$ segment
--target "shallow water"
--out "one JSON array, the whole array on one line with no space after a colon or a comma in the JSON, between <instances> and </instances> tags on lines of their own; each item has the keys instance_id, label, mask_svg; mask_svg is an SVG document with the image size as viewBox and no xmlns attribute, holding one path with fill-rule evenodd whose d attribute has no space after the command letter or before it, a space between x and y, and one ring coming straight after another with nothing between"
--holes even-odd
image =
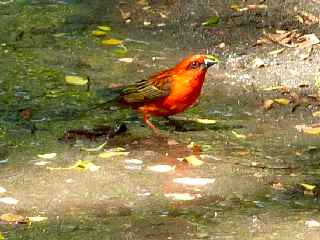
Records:
<instances>
[{"instance_id":1,"label":"shallow water","mask_svg":"<svg viewBox=\"0 0 320 240\"><path fill-rule=\"evenodd\" d=\"M258 89L272 85L264 71L250 72L257 80L253 86L242 77L250 70L233 69L234 59L264 53L265 48L253 49L249 47L260 31L261 18L273 27L272 12L247 19L242 16L235 26L227 12L223 17L223 25L213 29L203 29L198 25L214 12L228 8L230 1L204 1L185 3L170 1L161 1L147 5L132 2L102 1L20 1L0 2L0 71L0 186L8 190L1 197L12 197L20 201L14 205L0 203L0 214L11 213L27 216L48 216L48 221L28 225L0 223L0 231L6 239L231 239L320 239L320 229L307 227L304 222L313 219L319 221L318 200L311 192L304 194L297 185L302 183L317 184L319 172L319 137L304 135L295 129L295 125L313 123L317 121L312 115L309 106L302 106L292 113L293 105L276 107L268 111L263 110L263 99L279 97L279 93L269 93ZM223 63L209 71L200 103L177 117L173 124L163 119L152 119L165 136L155 137L131 110L110 105L103 109L87 110L104 99L96 91L118 84L126 84L173 65L186 55L197 52L214 53L221 56ZM103 150L92 152L84 151L80 148L96 147L104 142L104 138L63 141L62 137L70 129L92 129L99 124L113 127L119 122L124 122L129 130L110 139L104 149L122 147L130 154L105 159L98 156ZM107 37L125 40L124 47L103 45L100 38L91 35L91 31L100 25L112 26L112 30ZM78 160L91 160L101 168L94 172L71 169L48 170L47 167L57 168L72 166ZM203 186L186 186L174 183L173 178L198 177L214 179L214 183ZM192 142L200 146L203 165L196 167L178 160L197 152L189 148ZM90 86L71 86L65 83L66 74L90 78ZM170 193L189 193L197 199L187 201L176 201L165 197ZM174 172L162 173L152 172L147 168L157 164L175 166ZM203 124L182 120L181 117L215 119L217 124ZM124 24L118 8L131 12L131 23ZM54 159L40 159L37 154L58 153ZM296 5L296 1L283 1L282 6L291 9ZM127 159L143 160L143 165L126 164ZM277 18L295 25L289 14ZM134 58L132 63L120 62L118 58ZM219 49L216 44L226 41L227 49ZM258 27L253 29L249 27L255 19ZM40 161L48 162L45 166L35 165ZM144 26L143 21L151 21L151 26ZM278 3L272 1L270 6L274 9ZM160 11L169 18L159 16ZM278 68L270 68L271 74ZM159 22L167 25L159 27Z\"/></svg>"}]
</instances>

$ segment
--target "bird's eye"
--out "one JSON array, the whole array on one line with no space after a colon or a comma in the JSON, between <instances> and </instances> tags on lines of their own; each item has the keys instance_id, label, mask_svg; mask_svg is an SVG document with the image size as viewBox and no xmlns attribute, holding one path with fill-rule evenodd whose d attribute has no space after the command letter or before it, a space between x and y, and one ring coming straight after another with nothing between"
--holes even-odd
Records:
<instances>
[{"instance_id":1,"label":"bird's eye","mask_svg":"<svg viewBox=\"0 0 320 240\"><path fill-rule=\"evenodd\" d=\"M190 64L190 68L195 69L199 67L200 65L200 63L196 61L194 61Z\"/></svg>"}]
</instances>

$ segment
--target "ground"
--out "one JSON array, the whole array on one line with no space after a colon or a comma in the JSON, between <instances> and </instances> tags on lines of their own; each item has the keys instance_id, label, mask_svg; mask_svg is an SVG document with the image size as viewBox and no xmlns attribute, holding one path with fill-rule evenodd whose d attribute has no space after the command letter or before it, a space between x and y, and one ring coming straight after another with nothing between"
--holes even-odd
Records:
<instances>
[{"instance_id":1,"label":"ground","mask_svg":"<svg viewBox=\"0 0 320 240\"><path fill-rule=\"evenodd\" d=\"M317 191L319 171L319 134L307 134L305 125L317 126L319 59L319 43L307 47L287 46L274 42L267 44L256 44L264 33L274 33L278 30L292 31L296 29L300 35L313 34L320 37L319 20L309 23L300 16L320 16L319 1L270 0L264 1L135 1L48 1L16 0L0 2L0 112L0 215L9 213L21 216L24 220L9 222L0 217L0 235L7 239L234 239L320 239ZM155 136L130 109L123 109L111 104L103 108L91 108L96 104L104 101L109 92L104 89L144 78L153 73L175 65L182 57L199 52L218 55L222 62L208 71L201 99L197 105L170 121L161 118L152 120L161 130L163 136ZM76 135L67 140L64 135L72 130L85 129L89 132L101 125L114 129L119 122L125 124L127 131L114 134L101 149L92 149L106 142L106 137L91 138ZM208 178L212 182L200 187L175 183L176 178ZM89 160L100 168L94 171L71 168L79 160ZM67 84L64 77L71 75L89 79L89 83L81 86ZM91 33L100 26L111 27L104 37L98 37ZM235 4L234 9L244 8L250 4L267 5L261 9L236 11L229 8ZM217 25L207 28L200 24L217 15L220 21ZM104 45L101 40L111 38L123 40L122 45ZM171 171L160 173L149 169L159 164L171 167ZM45 216L44 221L25 224L26 217ZM190 155L203 162L200 167L184 159ZM178 193L193 200L176 200L171 197ZM194 122L199 119L208 119L210 124ZM4 197L12 197L10 204L3 202ZM304 189L301 184L309 184L313 190ZM283 52L276 54L269 53L285 47ZM44 159L46 153L57 153ZM110 154L104 158L101 153ZM257 64L259 58L263 64Z\"/></svg>"}]
</instances>

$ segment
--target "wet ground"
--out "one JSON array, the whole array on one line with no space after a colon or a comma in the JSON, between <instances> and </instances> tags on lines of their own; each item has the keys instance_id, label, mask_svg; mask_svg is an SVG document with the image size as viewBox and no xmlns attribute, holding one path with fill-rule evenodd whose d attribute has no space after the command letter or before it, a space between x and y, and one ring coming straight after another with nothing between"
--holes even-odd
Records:
<instances>
[{"instance_id":1,"label":"wet ground","mask_svg":"<svg viewBox=\"0 0 320 240\"><path fill-rule=\"evenodd\" d=\"M318 111L317 82L319 71L319 45L314 45L309 57L301 59L304 49L287 47L282 54L270 55L270 51L282 48L279 44L255 45L262 32L273 32L278 29L289 30L297 29L302 34L314 33L319 36L319 23L308 25L296 17L302 10L319 17L319 1L264 1L269 8L257 11L236 12L230 9L231 4L237 4L241 7L258 2L254 1L125 1L42 1L0 1L0 112L0 186L7 191L0 191L0 200L8 196L19 202L0 203L0 215L10 213L21 216L41 216L49 219L31 224L19 224L0 220L0 235L7 239L214 239L320 239L318 188L320 146L318 135L310 135L297 131L296 125L315 124L319 121L314 113ZM135 81L155 72L172 66L185 56L199 52L219 55L222 63L209 70L200 103L172 121L164 119L152 119L164 136L155 136L132 111L111 105L104 108L92 109L95 104L104 101L104 97L97 93L106 88ZM105 137L74 136L70 140L62 137L71 130L86 130L91 133L97 126L108 126L113 131L119 123L124 123L128 130L109 138L104 148L91 150L105 142ZM69 169L77 160L88 160L100 167L97 171ZM176 183L176 178L209 178L210 184L193 186ZM64 79L68 74L90 79L88 85L76 86L67 84ZM104 38L91 35L98 26L109 26L113 28ZM201 23L218 14L220 21L216 27L204 28ZM151 171L150 167L160 164L171 166L171 171L162 173ZM120 39L124 41L120 46L105 45L100 42L106 38ZM181 160L191 155L204 162L200 167ZM289 103L266 106L266 100L289 98ZM121 154L105 158L100 154L122 146ZM197 123L184 118L217 120L214 124ZM257 57L264 60L264 66L254 67L252 63ZM55 157L45 159L38 154L56 153ZM316 187L311 191L302 188L302 182ZM178 196L185 198L181 200L172 199Z\"/></svg>"}]
</instances>

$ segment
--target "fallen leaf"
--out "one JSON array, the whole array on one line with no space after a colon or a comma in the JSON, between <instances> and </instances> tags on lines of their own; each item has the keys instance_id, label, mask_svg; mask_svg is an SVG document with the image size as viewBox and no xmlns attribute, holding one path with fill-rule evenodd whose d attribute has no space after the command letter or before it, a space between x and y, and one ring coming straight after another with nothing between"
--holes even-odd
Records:
<instances>
[{"instance_id":1,"label":"fallen leaf","mask_svg":"<svg viewBox=\"0 0 320 240\"><path fill-rule=\"evenodd\" d=\"M210 17L207 21L204 22L203 21L201 25L205 27L212 27L217 26L220 20L219 16L214 16Z\"/></svg>"},{"instance_id":2,"label":"fallen leaf","mask_svg":"<svg viewBox=\"0 0 320 240\"><path fill-rule=\"evenodd\" d=\"M0 188L0 194L3 193L5 193L7 190L5 188L1 187Z\"/></svg>"},{"instance_id":3,"label":"fallen leaf","mask_svg":"<svg viewBox=\"0 0 320 240\"><path fill-rule=\"evenodd\" d=\"M112 38L111 39L107 39L102 41L102 44L107 45L120 45L124 42L123 41L118 39Z\"/></svg>"},{"instance_id":4,"label":"fallen leaf","mask_svg":"<svg viewBox=\"0 0 320 240\"><path fill-rule=\"evenodd\" d=\"M246 139L246 136L244 134L240 134L234 131L232 131L232 133L236 138L241 139Z\"/></svg>"},{"instance_id":5,"label":"fallen leaf","mask_svg":"<svg viewBox=\"0 0 320 240\"><path fill-rule=\"evenodd\" d=\"M306 190L311 191L313 191L316 187L317 186L309 184L303 183L299 184Z\"/></svg>"},{"instance_id":6,"label":"fallen leaf","mask_svg":"<svg viewBox=\"0 0 320 240\"><path fill-rule=\"evenodd\" d=\"M215 179L209 178L197 178L186 177L182 178L177 178L173 179L173 182L176 183L185 185L198 186L204 186L208 184L216 182L215 181Z\"/></svg>"},{"instance_id":7,"label":"fallen leaf","mask_svg":"<svg viewBox=\"0 0 320 240\"><path fill-rule=\"evenodd\" d=\"M105 26L101 25L96 27L98 28L96 29L100 29L99 30L107 32L107 31L111 31L113 29L109 26Z\"/></svg>"},{"instance_id":8,"label":"fallen leaf","mask_svg":"<svg viewBox=\"0 0 320 240\"><path fill-rule=\"evenodd\" d=\"M89 152L97 152L101 150L105 147L108 142L106 140L105 142L98 146L93 148L81 148L81 150Z\"/></svg>"},{"instance_id":9,"label":"fallen leaf","mask_svg":"<svg viewBox=\"0 0 320 240\"><path fill-rule=\"evenodd\" d=\"M221 48L225 48L226 44L223 42L217 45L219 46L217 47Z\"/></svg>"},{"instance_id":10,"label":"fallen leaf","mask_svg":"<svg viewBox=\"0 0 320 240\"><path fill-rule=\"evenodd\" d=\"M3 214L0 216L0 220L6 222L10 223L19 224L19 223L24 224L28 223L27 219L24 217L23 216L9 213L5 213L7 214Z\"/></svg>"},{"instance_id":11,"label":"fallen leaf","mask_svg":"<svg viewBox=\"0 0 320 240\"><path fill-rule=\"evenodd\" d=\"M2 233L0 231L0 240L5 240L5 239Z\"/></svg>"},{"instance_id":12,"label":"fallen leaf","mask_svg":"<svg viewBox=\"0 0 320 240\"><path fill-rule=\"evenodd\" d=\"M290 102L290 100L285 98L277 98L279 99L274 99L274 102L280 105L284 105L285 106L289 104Z\"/></svg>"},{"instance_id":13,"label":"fallen leaf","mask_svg":"<svg viewBox=\"0 0 320 240\"><path fill-rule=\"evenodd\" d=\"M202 124L214 124L218 121L211 119L205 119L198 118L194 119L194 121Z\"/></svg>"},{"instance_id":14,"label":"fallen leaf","mask_svg":"<svg viewBox=\"0 0 320 240\"><path fill-rule=\"evenodd\" d=\"M34 165L39 166L44 166L50 163L51 162L45 161L37 161L39 162L35 162Z\"/></svg>"},{"instance_id":15,"label":"fallen leaf","mask_svg":"<svg viewBox=\"0 0 320 240\"><path fill-rule=\"evenodd\" d=\"M102 158L109 158L117 156L126 156L131 152L115 151L105 151L107 152L100 153L98 156Z\"/></svg>"},{"instance_id":16,"label":"fallen leaf","mask_svg":"<svg viewBox=\"0 0 320 240\"><path fill-rule=\"evenodd\" d=\"M303 24L310 25L316 24L320 22L320 18L319 17L305 11L301 11L297 13L299 14L295 16L298 21Z\"/></svg>"},{"instance_id":17,"label":"fallen leaf","mask_svg":"<svg viewBox=\"0 0 320 240\"><path fill-rule=\"evenodd\" d=\"M99 30L95 30L91 32L92 35L97 37L101 37L107 35L107 32Z\"/></svg>"},{"instance_id":18,"label":"fallen leaf","mask_svg":"<svg viewBox=\"0 0 320 240\"><path fill-rule=\"evenodd\" d=\"M120 9L119 8L121 16L123 20L128 20L130 18L131 14L130 12L122 11L124 10Z\"/></svg>"},{"instance_id":19,"label":"fallen leaf","mask_svg":"<svg viewBox=\"0 0 320 240\"><path fill-rule=\"evenodd\" d=\"M277 55L285 51L285 48L282 48L269 52L270 55Z\"/></svg>"},{"instance_id":20,"label":"fallen leaf","mask_svg":"<svg viewBox=\"0 0 320 240\"><path fill-rule=\"evenodd\" d=\"M313 45L318 44L320 43L320 41L318 37L313 33L311 34L307 34L302 36L297 39L297 47L301 48L310 47Z\"/></svg>"},{"instance_id":21,"label":"fallen leaf","mask_svg":"<svg viewBox=\"0 0 320 240\"><path fill-rule=\"evenodd\" d=\"M118 61L128 63L132 63L133 62L133 58L119 58Z\"/></svg>"},{"instance_id":22,"label":"fallen leaf","mask_svg":"<svg viewBox=\"0 0 320 240\"><path fill-rule=\"evenodd\" d=\"M155 172L162 173L170 172L175 170L175 166L166 165L162 164L158 165L148 166L148 168L147 169Z\"/></svg>"},{"instance_id":23,"label":"fallen leaf","mask_svg":"<svg viewBox=\"0 0 320 240\"><path fill-rule=\"evenodd\" d=\"M38 154L37 156L40 158L47 159L51 159L56 157L58 155L55 153L47 153L45 154Z\"/></svg>"},{"instance_id":24,"label":"fallen leaf","mask_svg":"<svg viewBox=\"0 0 320 240\"><path fill-rule=\"evenodd\" d=\"M313 227L320 227L320 223L318 221L311 219L313 220L307 220L305 223L306 226L310 228Z\"/></svg>"},{"instance_id":25,"label":"fallen leaf","mask_svg":"<svg viewBox=\"0 0 320 240\"><path fill-rule=\"evenodd\" d=\"M273 107L274 103L274 100L270 99L266 99L268 100L264 100L263 106L264 110L269 110Z\"/></svg>"},{"instance_id":26,"label":"fallen leaf","mask_svg":"<svg viewBox=\"0 0 320 240\"><path fill-rule=\"evenodd\" d=\"M320 117L320 111L315 111L317 112L313 112L312 115L314 117Z\"/></svg>"},{"instance_id":27,"label":"fallen leaf","mask_svg":"<svg viewBox=\"0 0 320 240\"><path fill-rule=\"evenodd\" d=\"M263 60L260 58L255 58L252 63L252 67L255 68L260 68L265 66L265 64L264 60Z\"/></svg>"},{"instance_id":28,"label":"fallen leaf","mask_svg":"<svg viewBox=\"0 0 320 240\"><path fill-rule=\"evenodd\" d=\"M143 163L143 161L138 159L126 159L124 162L127 164L129 164L142 165Z\"/></svg>"},{"instance_id":29,"label":"fallen leaf","mask_svg":"<svg viewBox=\"0 0 320 240\"><path fill-rule=\"evenodd\" d=\"M88 83L88 79L85 79L81 77L77 76L73 76L69 75L71 76L67 76L66 75L65 80L68 84L74 85L78 85L80 86L82 85L86 85Z\"/></svg>"},{"instance_id":30,"label":"fallen leaf","mask_svg":"<svg viewBox=\"0 0 320 240\"><path fill-rule=\"evenodd\" d=\"M285 189L282 183L278 182L279 183L274 183L272 184L272 188L276 190L281 191L285 190Z\"/></svg>"},{"instance_id":31,"label":"fallen leaf","mask_svg":"<svg viewBox=\"0 0 320 240\"><path fill-rule=\"evenodd\" d=\"M230 9L235 10L233 11L239 12L241 8L241 6L237 4L232 4L231 6L230 4Z\"/></svg>"},{"instance_id":32,"label":"fallen leaf","mask_svg":"<svg viewBox=\"0 0 320 240\"><path fill-rule=\"evenodd\" d=\"M188 201L193 200L197 198L201 198L201 194L197 194L183 193L168 193L164 195L166 196L165 197L169 198L173 200L184 201Z\"/></svg>"},{"instance_id":33,"label":"fallen leaf","mask_svg":"<svg viewBox=\"0 0 320 240\"><path fill-rule=\"evenodd\" d=\"M320 127L314 127L316 128L309 127L307 127L302 130L302 131L307 134L314 135L319 135L320 133Z\"/></svg>"},{"instance_id":34,"label":"fallen leaf","mask_svg":"<svg viewBox=\"0 0 320 240\"><path fill-rule=\"evenodd\" d=\"M35 217L27 217L27 219L31 222L40 222L48 220L48 218L46 217L37 216Z\"/></svg>"},{"instance_id":35,"label":"fallen leaf","mask_svg":"<svg viewBox=\"0 0 320 240\"><path fill-rule=\"evenodd\" d=\"M279 85L281 86L274 86L268 87L263 89L263 91L269 91L280 90L284 88L286 86Z\"/></svg>"},{"instance_id":36,"label":"fallen leaf","mask_svg":"<svg viewBox=\"0 0 320 240\"><path fill-rule=\"evenodd\" d=\"M2 203L10 205L16 205L18 202L19 201L14 198L10 197L3 197L1 198L0 199L0 203Z\"/></svg>"},{"instance_id":37,"label":"fallen leaf","mask_svg":"<svg viewBox=\"0 0 320 240\"><path fill-rule=\"evenodd\" d=\"M198 158L198 157L194 155L189 155L191 156L188 156L184 158L183 157L183 161L184 161L188 163L193 166L200 166L204 164L204 162Z\"/></svg>"},{"instance_id":38,"label":"fallen leaf","mask_svg":"<svg viewBox=\"0 0 320 240\"><path fill-rule=\"evenodd\" d=\"M96 165L95 164L88 160L78 160L74 165L70 167L70 169L87 170L89 170L93 172L98 170L101 167Z\"/></svg>"}]
</instances>

